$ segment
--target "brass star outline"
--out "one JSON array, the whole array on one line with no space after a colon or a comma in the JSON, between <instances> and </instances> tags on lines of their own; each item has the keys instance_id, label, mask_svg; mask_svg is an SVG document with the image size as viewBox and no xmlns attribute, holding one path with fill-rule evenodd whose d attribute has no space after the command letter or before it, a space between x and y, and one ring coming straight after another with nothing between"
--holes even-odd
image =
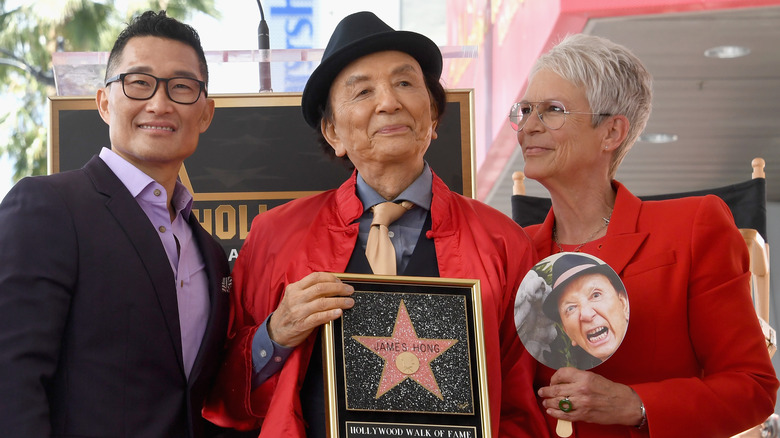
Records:
<instances>
[{"instance_id":1,"label":"brass star outline","mask_svg":"<svg viewBox=\"0 0 780 438\"><path fill-rule=\"evenodd\" d=\"M443 397L437 381L430 367L431 362L459 341L455 339L438 339L418 338L405 304L401 299L391 337L363 336L352 335L353 339L380 357L384 360L383 370L375 398L377 399L407 379L411 378L442 401ZM408 359L411 359L412 364L410 367ZM418 363L414 363L416 358Z\"/></svg>"}]
</instances>

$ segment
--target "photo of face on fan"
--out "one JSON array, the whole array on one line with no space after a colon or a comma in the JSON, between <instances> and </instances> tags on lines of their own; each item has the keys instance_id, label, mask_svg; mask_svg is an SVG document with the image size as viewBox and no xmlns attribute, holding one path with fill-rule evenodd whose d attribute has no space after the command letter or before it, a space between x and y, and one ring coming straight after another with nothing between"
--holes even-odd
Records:
<instances>
[{"instance_id":1,"label":"photo of face on fan","mask_svg":"<svg viewBox=\"0 0 780 438\"><path fill-rule=\"evenodd\" d=\"M554 369L569 366L581 369L589 369L608 359L618 348L626 333L629 317L629 301L624 285L613 269L595 257L580 253L563 253L546 258L529 271L518 292L515 304L515 318L518 334L529 352L542 363Z\"/></svg>"}]
</instances>

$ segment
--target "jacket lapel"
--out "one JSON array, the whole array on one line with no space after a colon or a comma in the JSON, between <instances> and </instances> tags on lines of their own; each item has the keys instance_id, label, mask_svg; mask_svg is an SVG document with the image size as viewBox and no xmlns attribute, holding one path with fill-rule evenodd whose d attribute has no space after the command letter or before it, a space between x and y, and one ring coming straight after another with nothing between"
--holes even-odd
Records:
<instances>
[{"instance_id":1,"label":"jacket lapel","mask_svg":"<svg viewBox=\"0 0 780 438\"><path fill-rule=\"evenodd\" d=\"M228 299L231 287L227 284L223 291L223 282L229 270L227 260L222 253L214 252L212 237L200 225L195 215L191 213L188 221L191 228L199 250L203 257L208 280L208 290L210 305L209 317L202 342L190 373L190 382L194 382L200 374L204 363L208 356L217 353L212 349L215 345L219 350L224 340L224 336L227 332L227 318L228 312L224 307L228 305ZM220 247L218 251L224 251Z\"/></svg>"},{"instance_id":2,"label":"jacket lapel","mask_svg":"<svg viewBox=\"0 0 780 438\"><path fill-rule=\"evenodd\" d=\"M129 241L134 247L140 260L146 269L151 284L154 289L166 322L169 336L175 350L179 366L183 372L181 336L174 276L164 249L156 233L147 216L127 189L110 169L99 157L95 156L84 166L84 171L92 180L97 190L108 197L105 205L124 231Z\"/></svg>"},{"instance_id":3,"label":"jacket lapel","mask_svg":"<svg viewBox=\"0 0 780 438\"><path fill-rule=\"evenodd\" d=\"M359 230L359 225L357 221L363 213L363 206L356 194L356 182L357 172L353 171L351 177L340 186L334 194L335 203L324 208L334 209L326 217L338 219L333 223L326 224L328 233L323 233L321 227L311 227L305 241L310 242L304 250L307 254L306 258L310 272L324 271L329 272L345 272L357 242ZM322 254L325 250L327 255Z\"/></svg>"},{"instance_id":4,"label":"jacket lapel","mask_svg":"<svg viewBox=\"0 0 780 438\"><path fill-rule=\"evenodd\" d=\"M639 216L642 201L631 193L619 182L614 181L613 184L617 191L615 206L604 243L605 250L598 255L620 275L648 236L647 232L637 232Z\"/></svg>"},{"instance_id":5,"label":"jacket lapel","mask_svg":"<svg viewBox=\"0 0 780 438\"><path fill-rule=\"evenodd\" d=\"M639 249L649 234L645 232L637 232L639 215L641 208L642 201L631 193L619 182L613 180L613 185L617 190L617 196L613 213L603 244L605 250L595 255L611 266L619 275ZM555 218L553 209L551 209L545 220L532 236L535 248L540 257L553 253L552 230Z\"/></svg>"}]
</instances>

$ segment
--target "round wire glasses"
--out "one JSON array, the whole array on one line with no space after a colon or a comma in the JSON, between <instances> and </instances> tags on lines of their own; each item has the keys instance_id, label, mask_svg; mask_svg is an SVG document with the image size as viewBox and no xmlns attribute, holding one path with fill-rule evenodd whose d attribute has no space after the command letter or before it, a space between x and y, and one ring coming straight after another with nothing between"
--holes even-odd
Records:
<instances>
[{"instance_id":1,"label":"round wire glasses","mask_svg":"<svg viewBox=\"0 0 780 438\"><path fill-rule=\"evenodd\" d=\"M583 114L605 116L609 116L612 114L604 113L600 113L573 111L567 111L562 102L549 100L548 101L532 102L528 102L524 101L515 103L511 108L509 114L509 122L512 128L516 131L521 131L535 109L540 122L549 129L554 130L560 129L565 124L567 114Z\"/></svg>"}]
</instances>

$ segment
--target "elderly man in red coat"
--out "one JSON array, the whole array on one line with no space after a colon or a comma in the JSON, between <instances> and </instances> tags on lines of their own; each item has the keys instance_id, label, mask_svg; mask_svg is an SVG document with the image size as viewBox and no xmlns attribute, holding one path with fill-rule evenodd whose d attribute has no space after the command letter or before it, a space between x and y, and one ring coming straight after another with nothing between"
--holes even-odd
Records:
<instances>
[{"instance_id":1,"label":"elderly man in red coat","mask_svg":"<svg viewBox=\"0 0 780 438\"><path fill-rule=\"evenodd\" d=\"M481 203L452 192L427 164L423 157L436 133L447 96L439 81L442 68L441 52L431 40L417 33L393 30L371 13L363 12L347 16L337 27L325 51L322 62L309 78L302 97L303 116L309 125L319 133L324 151L348 161L356 168L351 177L337 189L287 203L257 217L234 268L233 317L229 337L228 358L205 411L206 417L218 424L243 429L261 428L260 436L325 436L325 421L318 333L320 325L337 318L353 305L352 288L327 272L376 273L366 258L365 249L373 215L372 206L387 201L406 201L410 209L389 227L396 252L396 273L404 275L479 279L483 313L491 427L497 436L500 420L528 429L527 436L538 436L533 428L545 428L531 386L531 369L525 376L513 372L511 391L502 390L502 361L514 362L515 355L525 353L517 342L512 313L514 294L535 257L529 238L509 217Z\"/></svg>"}]
</instances>

